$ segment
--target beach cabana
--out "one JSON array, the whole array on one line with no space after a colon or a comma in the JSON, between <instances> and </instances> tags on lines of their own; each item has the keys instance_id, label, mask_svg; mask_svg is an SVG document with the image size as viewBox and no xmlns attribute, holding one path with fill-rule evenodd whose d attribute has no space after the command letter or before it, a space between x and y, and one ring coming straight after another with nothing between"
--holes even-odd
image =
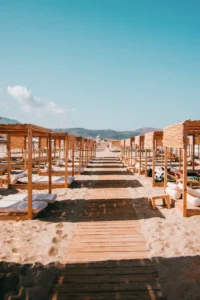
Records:
<instances>
[{"instance_id":1,"label":"beach cabana","mask_svg":"<svg viewBox=\"0 0 200 300\"><path fill-rule=\"evenodd\" d=\"M145 158L145 178L147 175L147 170L151 165L152 169L152 186L164 186L164 182L156 182L155 179L155 172L156 166L162 167L163 165L163 150L162 152L163 144L163 131L153 131L155 132L146 133L145 136L144 140ZM151 162L149 166L148 162L147 151L151 151L152 153ZM157 160L161 159L160 160L160 161ZM160 156L159 154L160 152Z\"/></svg>"},{"instance_id":2,"label":"beach cabana","mask_svg":"<svg viewBox=\"0 0 200 300\"><path fill-rule=\"evenodd\" d=\"M8 155L7 162L7 180L8 188L13 187L11 183L11 140L13 137L21 139L22 138L28 138L28 172L26 188L28 192L28 213L26 217L25 215L25 218L32 219L33 215L32 210L33 209L32 202L32 192L33 188L32 175L32 154L33 150L32 143L33 137L45 136L48 140L49 144L49 157L51 157L51 135L52 131L48 129L34 125L30 124L0 124L0 134L4 134L6 135L7 143L7 157ZM49 173L48 182L48 186L49 194L51 194L52 188L52 182L51 173ZM49 160L49 164L51 167L51 160Z\"/></svg>"},{"instance_id":3,"label":"beach cabana","mask_svg":"<svg viewBox=\"0 0 200 300\"><path fill-rule=\"evenodd\" d=\"M200 214L200 207L192 204L196 199L191 200L191 197L187 186L192 182L198 185L200 178L197 173L195 173L194 157L195 149L195 144L200 141L200 120L194 121L190 120L186 120L186 121L164 128L163 137L163 143L165 154L165 165L164 186L166 189L167 185L167 155L168 148L172 147L177 149L181 149L183 162L182 178L178 181L181 181L183 185L182 188L182 200L177 200L174 205L179 208L182 212L184 217ZM187 153L188 149L188 137L192 137L192 151L191 155L192 161L192 173L188 173Z\"/></svg>"},{"instance_id":4,"label":"beach cabana","mask_svg":"<svg viewBox=\"0 0 200 300\"><path fill-rule=\"evenodd\" d=\"M110 140L109 143L109 148L111 152L120 152L121 150L121 140Z\"/></svg>"}]
</instances>

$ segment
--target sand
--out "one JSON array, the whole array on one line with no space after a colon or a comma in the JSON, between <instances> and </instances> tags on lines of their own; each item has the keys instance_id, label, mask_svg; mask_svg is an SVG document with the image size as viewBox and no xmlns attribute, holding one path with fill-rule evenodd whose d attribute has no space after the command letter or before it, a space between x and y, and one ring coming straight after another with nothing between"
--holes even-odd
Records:
<instances>
[{"instance_id":1,"label":"sand","mask_svg":"<svg viewBox=\"0 0 200 300\"><path fill-rule=\"evenodd\" d=\"M59 263L66 263L67 252L76 224L81 203L81 199L87 200L89 192L94 185L97 177L94 171L94 175L81 175L75 177L79 182L68 189L57 189L53 191L58 195L58 201L49 208L36 219L31 221L0 221L0 229L0 274L0 291L2 286L4 289L0 295L0 299L4 299L9 290L5 290L5 286L12 287L12 297L8 299L25 299L25 294L28 289L31 299L46 299L51 283L59 268ZM163 188L152 188L149 182L144 180L144 177L137 174L133 175L127 175L124 168L120 170L124 172L120 179L128 182L132 181L136 183L137 187L126 185L128 190L141 225L142 231L149 247L149 257L153 262L160 275L159 281L164 294L169 299L200 299L200 216L195 216L188 218L183 218L179 211L174 208L168 209L159 204L157 210L152 210L148 202L147 198L152 195L163 193ZM98 156L110 156L119 155L119 153L114 154L107 151L97 153ZM20 190L16 191L9 191L1 189L0 194L5 195L9 193L24 192ZM21 298L15 298L20 286L26 287L21 293ZM112 175L105 175L104 180L112 179ZM43 284L46 284L46 292L41 292ZM36 273L40 275L40 280L34 278ZM40 193L46 191L34 191ZM28 282L24 283L26 278ZM44 278L48 279L48 283Z\"/></svg>"}]
</instances>

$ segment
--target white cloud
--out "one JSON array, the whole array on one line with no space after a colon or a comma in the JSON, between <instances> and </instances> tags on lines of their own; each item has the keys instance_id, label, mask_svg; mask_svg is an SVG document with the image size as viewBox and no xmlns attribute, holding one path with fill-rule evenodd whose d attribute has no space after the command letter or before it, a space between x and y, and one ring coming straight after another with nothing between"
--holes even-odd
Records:
<instances>
[{"instance_id":1,"label":"white cloud","mask_svg":"<svg viewBox=\"0 0 200 300\"><path fill-rule=\"evenodd\" d=\"M47 102L43 101L38 97L35 96L32 92L32 91L23 86L8 86L7 89L8 94L9 94L20 103L21 107L24 112L32 112L36 114L37 115L42 115L46 113L51 114L61 115L65 115L69 112L74 110L75 109L71 110L63 109L58 106L53 102Z\"/></svg>"}]
</instances>

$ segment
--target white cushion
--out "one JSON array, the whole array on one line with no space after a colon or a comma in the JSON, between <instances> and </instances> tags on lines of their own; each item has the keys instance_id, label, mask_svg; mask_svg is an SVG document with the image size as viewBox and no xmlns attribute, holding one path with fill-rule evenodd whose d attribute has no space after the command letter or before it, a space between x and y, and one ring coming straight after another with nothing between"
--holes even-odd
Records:
<instances>
[{"instance_id":1,"label":"white cushion","mask_svg":"<svg viewBox=\"0 0 200 300\"><path fill-rule=\"evenodd\" d=\"M167 187L165 190L167 194L171 196L172 199L176 200L180 199L181 195L181 193L180 192L175 190L170 187Z\"/></svg>"},{"instance_id":2,"label":"white cushion","mask_svg":"<svg viewBox=\"0 0 200 300\"><path fill-rule=\"evenodd\" d=\"M11 194L7 196L5 196L3 200L6 201L23 201L24 199L27 195L28 194L23 194L19 193L17 194Z\"/></svg>"},{"instance_id":3,"label":"white cushion","mask_svg":"<svg viewBox=\"0 0 200 300\"><path fill-rule=\"evenodd\" d=\"M65 164L64 160L60 159L59 161L58 159L56 165L59 166L65 166Z\"/></svg>"},{"instance_id":4,"label":"white cushion","mask_svg":"<svg viewBox=\"0 0 200 300\"><path fill-rule=\"evenodd\" d=\"M1 202L0 200L0 212L5 213L27 213L28 211L28 202L26 201L20 201L16 200L12 201L6 201L2 200ZM42 210L48 205L46 202L42 201L33 201L32 204L32 212L34 213L38 213Z\"/></svg>"},{"instance_id":5,"label":"white cushion","mask_svg":"<svg viewBox=\"0 0 200 300\"><path fill-rule=\"evenodd\" d=\"M167 186L173 189L174 190L181 192L182 191L177 184L170 182L169 183L168 181Z\"/></svg>"},{"instance_id":6,"label":"white cushion","mask_svg":"<svg viewBox=\"0 0 200 300\"><path fill-rule=\"evenodd\" d=\"M44 201L48 203L54 203L55 199L56 201L57 195L58 194L35 194L33 195L32 196L32 200L35 201ZM26 194L26 197L22 200L27 201L28 201L28 197Z\"/></svg>"},{"instance_id":7,"label":"white cushion","mask_svg":"<svg viewBox=\"0 0 200 300\"><path fill-rule=\"evenodd\" d=\"M198 189L193 189L189 187L187 187L187 190L188 194L192 195L192 196L200 198L200 190ZM183 183L179 182L178 185L181 191L183 191Z\"/></svg>"},{"instance_id":8,"label":"white cushion","mask_svg":"<svg viewBox=\"0 0 200 300\"><path fill-rule=\"evenodd\" d=\"M18 174L12 175L11 176L11 184L13 184L17 183L18 179L21 178L29 176L28 175L28 171L24 171L24 172Z\"/></svg>"},{"instance_id":9,"label":"white cushion","mask_svg":"<svg viewBox=\"0 0 200 300\"><path fill-rule=\"evenodd\" d=\"M199 205L200 207L200 198L198 197L192 196L194 195L187 194L187 202L193 205L194 206L198 207Z\"/></svg>"}]
</instances>

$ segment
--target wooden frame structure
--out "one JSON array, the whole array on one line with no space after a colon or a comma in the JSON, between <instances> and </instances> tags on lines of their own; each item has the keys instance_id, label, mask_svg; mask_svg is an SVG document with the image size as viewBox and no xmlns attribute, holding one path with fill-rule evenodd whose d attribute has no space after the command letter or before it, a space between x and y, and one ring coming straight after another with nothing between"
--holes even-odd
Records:
<instances>
[{"instance_id":1,"label":"wooden frame structure","mask_svg":"<svg viewBox=\"0 0 200 300\"><path fill-rule=\"evenodd\" d=\"M164 182L155 182L155 169L156 165L157 151L158 147L163 147L163 131L156 131L148 133L147 134L146 132L144 141L145 157L145 179L147 175L147 150L151 150L152 152L152 186L158 186L162 187L164 186ZM161 167L163 164L163 157L161 154Z\"/></svg>"},{"instance_id":2,"label":"wooden frame structure","mask_svg":"<svg viewBox=\"0 0 200 300\"><path fill-rule=\"evenodd\" d=\"M172 125L168 127L164 128L163 137L163 144L165 153L166 154L169 147L177 148L182 150L183 164L183 201L178 201L174 204L181 210L184 217L192 216L193 215L200 214L200 207L195 207L187 203L187 183L188 185L187 178L187 154L188 136L192 136L192 168L194 171L194 152L195 140L200 141L200 120L187 120L178 124ZM167 185L167 157L165 154L165 169L164 184L165 189Z\"/></svg>"},{"instance_id":3,"label":"wooden frame structure","mask_svg":"<svg viewBox=\"0 0 200 300\"><path fill-rule=\"evenodd\" d=\"M120 152L121 150L121 140L109 140L109 148L111 152ZM113 148L111 147L116 147L117 148L116 151L111 149Z\"/></svg>"},{"instance_id":4,"label":"wooden frame structure","mask_svg":"<svg viewBox=\"0 0 200 300\"><path fill-rule=\"evenodd\" d=\"M32 219L33 218L32 209L32 191L33 187L32 178L32 153L33 149L32 144L32 138L35 137L44 136L48 138L49 144L49 155L51 158L51 135L52 131L48 129L31 124L0 124L0 134L6 134L7 138L7 147L8 159L7 163L8 181L8 188L12 186L10 183L10 172L11 168L10 164L11 154L11 137L28 137L28 185L27 183L26 187L28 190L28 215L22 218L28 219ZM52 190L51 173L49 173L49 182L48 186L49 192L50 194ZM49 164L51 167L51 160L49 160Z\"/></svg>"}]
</instances>

